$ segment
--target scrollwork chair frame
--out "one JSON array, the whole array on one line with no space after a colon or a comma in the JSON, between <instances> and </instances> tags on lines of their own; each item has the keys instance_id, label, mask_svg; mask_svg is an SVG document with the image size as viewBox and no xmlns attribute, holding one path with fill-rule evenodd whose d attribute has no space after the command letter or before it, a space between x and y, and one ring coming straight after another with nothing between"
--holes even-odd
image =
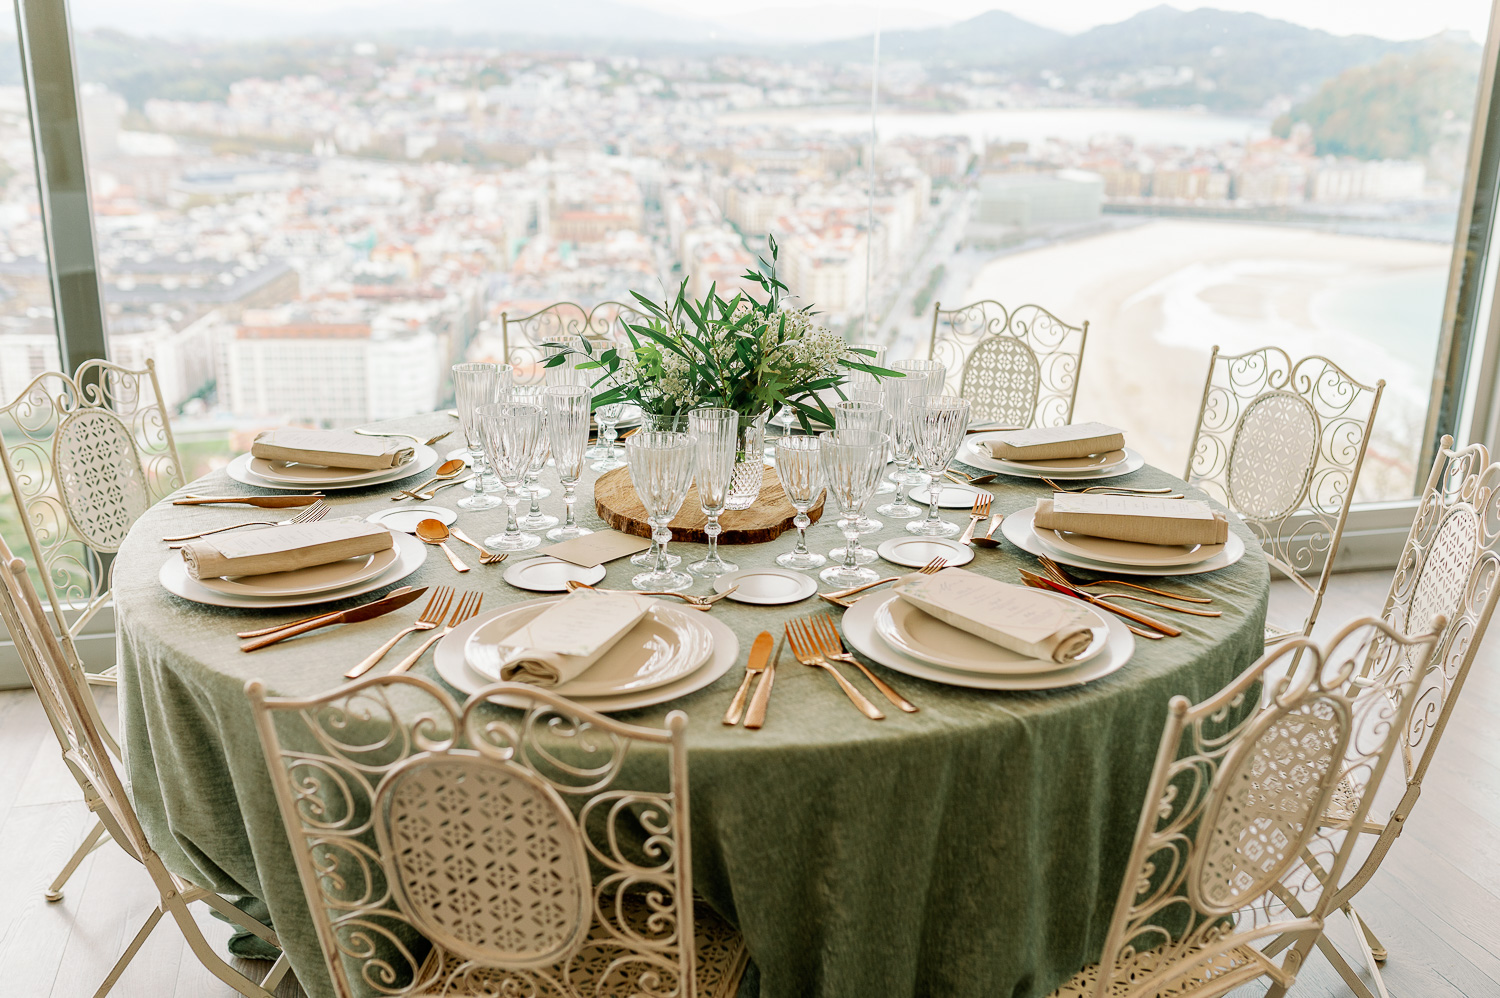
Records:
<instances>
[{"instance_id":1,"label":"scrollwork chair frame","mask_svg":"<svg viewBox=\"0 0 1500 998\"><path fill-rule=\"evenodd\" d=\"M935 302L929 346L929 359L944 363L947 374L943 393L960 395L971 403L973 421L1022 427L1059 426L1072 422L1089 325L1087 321L1078 326L1069 325L1044 308L1029 303L1011 311L998 301L983 300L947 311ZM939 337L941 327L948 335Z\"/></svg>"},{"instance_id":2,"label":"scrollwork chair frame","mask_svg":"<svg viewBox=\"0 0 1500 998\"><path fill-rule=\"evenodd\" d=\"M1294 630L1267 624L1267 643L1313 632L1354 496L1385 382L1363 385L1328 358L1314 354L1295 361L1281 348L1266 347L1236 355L1223 354L1214 346L1184 478L1241 517L1256 536L1270 566L1304 592L1310 603L1300 629Z\"/></svg>"},{"instance_id":3,"label":"scrollwork chair frame","mask_svg":"<svg viewBox=\"0 0 1500 998\"><path fill-rule=\"evenodd\" d=\"M542 346L547 343L572 343L581 338L600 344L627 345L626 325L646 322L649 317L635 305L610 300L600 302L588 308L570 301L556 302L525 316L513 317L503 311L500 316L504 362L513 366L518 384L531 384L541 381Z\"/></svg>"},{"instance_id":4,"label":"scrollwork chair frame","mask_svg":"<svg viewBox=\"0 0 1500 998\"><path fill-rule=\"evenodd\" d=\"M219 957L198 926L188 905L201 901L231 921L273 945L280 945L274 932L217 894L171 874L149 843L122 780L114 766L87 686L81 682L48 622L40 600L23 563L0 538L0 618L7 627L60 746L64 763L83 793L85 803L124 852L142 865L158 891L158 903L95 992L95 998L105 998L163 916L170 913L203 966L246 998L273 998L273 991L290 966L282 956L260 982L250 980ZM72 866L102 841L96 828L73 859Z\"/></svg>"},{"instance_id":5,"label":"scrollwork chair frame","mask_svg":"<svg viewBox=\"0 0 1500 998\"><path fill-rule=\"evenodd\" d=\"M421 676L391 675L359 681L312 699L273 698L254 680L246 687L288 836L337 996L354 998L354 977L384 996L535 994L577 997L619 993L713 997L732 992L746 959L737 935L716 919L694 914L688 822L686 714L673 710L664 730L619 723L533 686L499 683L478 692L461 706ZM633 750L649 745L665 751L666 791L638 789ZM494 696L526 705L504 715L488 701ZM519 868L509 861L513 846L524 855ZM699 965L699 949L715 955Z\"/></svg>"},{"instance_id":6,"label":"scrollwork chair frame","mask_svg":"<svg viewBox=\"0 0 1500 998\"><path fill-rule=\"evenodd\" d=\"M1196 705L1179 696L1173 698L1100 964L1087 968L1054 993L1054 998L1144 998L1161 994L1219 996L1260 977L1270 978L1269 998L1280 998L1293 983L1336 898L1330 888L1349 861L1359 836L1319 821L1340 782L1357 776L1378 783L1392 760L1444 622L1439 616L1428 633L1407 637L1374 617L1353 621L1322 648L1304 637L1280 643L1217 694ZM1356 696L1350 689L1351 678L1364 668L1379 697ZM1363 822L1370 801L1356 802L1350 818ZM1263 685L1270 688L1265 707L1257 696ZM1273 956L1290 947L1279 963Z\"/></svg>"}]
</instances>

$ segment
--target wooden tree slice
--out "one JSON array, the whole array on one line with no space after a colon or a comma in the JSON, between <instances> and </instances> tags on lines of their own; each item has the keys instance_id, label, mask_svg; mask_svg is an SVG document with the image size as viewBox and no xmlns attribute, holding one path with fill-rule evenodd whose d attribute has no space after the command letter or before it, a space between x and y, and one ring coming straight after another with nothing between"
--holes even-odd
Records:
<instances>
[{"instance_id":1,"label":"wooden tree slice","mask_svg":"<svg viewBox=\"0 0 1500 998\"><path fill-rule=\"evenodd\" d=\"M729 545L759 543L772 540L793 527L795 511L786 498L774 468L766 467L763 472L762 490L755 504L746 510L725 511L719 518L722 529L718 543ZM612 528L635 536L648 537L651 533L646 513L635 491L626 467L605 472L595 483L594 495L597 514ZM695 485L689 492L679 513L670 523L674 541L706 543L704 530L707 520L700 507ZM807 513L812 522L817 523L823 509L823 496Z\"/></svg>"}]
</instances>

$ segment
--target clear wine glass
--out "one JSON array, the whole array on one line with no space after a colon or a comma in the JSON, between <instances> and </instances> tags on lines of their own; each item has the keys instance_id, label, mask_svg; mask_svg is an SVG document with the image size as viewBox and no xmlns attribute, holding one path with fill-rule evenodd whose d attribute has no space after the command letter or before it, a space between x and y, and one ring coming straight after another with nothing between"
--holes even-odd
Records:
<instances>
[{"instance_id":1,"label":"clear wine glass","mask_svg":"<svg viewBox=\"0 0 1500 998\"><path fill-rule=\"evenodd\" d=\"M864 430L889 436L891 431L891 419L882 404L863 400L843 400L832 407L836 429ZM857 529L862 537L882 529L882 522L865 515L858 521Z\"/></svg>"},{"instance_id":2,"label":"clear wine glass","mask_svg":"<svg viewBox=\"0 0 1500 998\"><path fill-rule=\"evenodd\" d=\"M688 566L693 573L710 578L736 570L738 566L723 560L718 551L718 537L721 532L719 517L725 510L737 452L739 413L735 410L723 408L704 408L692 412L689 417L690 434L694 441L695 479L700 506L708 518L705 530L708 540L708 552L705 558Z\"/></svg>"},{"instance_id":3,"label":"clear wine glass","mask_svg":"<svg viewBox=\"0 0 1500 998\"><path fill-rule=\"evenodd\" d=\"M882 382L886 409L891 418L895 461L897 469L890 477L895 486L893 501L877 508L877 513L893 519L911 519L921 515L921 510L908 501L907 492L913 486L907 480L908 469L912 461L911 425L909 409L909 400L928 393L929 375L924 372L906 372L903 377L889 378ZM918 478L918 484L926 479Z\"/></svg>"},{"instance_id":4,"label":"clear wine glass","mask_svg":"<svg viewBox=\"0 0 1500 998\"><path fill-rule=\"evenodd\" d=\"M856 362L877 367L885 367L886 346L868 343L851 343L848 348L851 356ZM850 386L878 384L877 376L867 372L850 368L845 391ZM871 351L873 356L861 353L852 353L857 350Z\"/></svg>"},{"instance_id":5,"label":"clear wine glass","mask_svg":"<svg viewBox=\"0 0 1500 998\"><path fill-rule=\"evenodd\" d=\"M825 568L819 575L823 581L843 587L861 585L879 579L877 572L859 565L860 542L856 525L865 504L873 494L883 467L888 438L884 435L868 431L834 429L821 434L819 451L828 494L841 514L839 524L845 536L845 547L830 554L836 559L842 557L842 563Z\"/></svg>"},{"instance_id":6,"label":"clear wine glass","mask_svg":"<svg viewBox=\"0 0 1500 998\"><path fill-rule=\"evenodd\" d=\"M943 473L957 453L969 424L970 406L968 401L957 396L931 395L914 398L910 403L914 448L921 465L930 477L928 514L924 519L907 524L907 531L924 536L950 537L960 533L960 526L938 516L939 501L943 488Z\"/></svg>"},{"instance_id":7,"label":"clear wine glass","mask_svg":"<svg viewBox=\"0 0 1500 998\"><path fill-rule=\"evenodd\" d=\"M503 488L490 469L486 457L483 439L476 413L477 407L497 401L502 386L509 386L510 368L502 370L495 363L475 362L452 365L456 407L459 417L460 427L469 451L473 475L467 484L475 493L460 500L456 505L467 510L484 510L498 507L502 501L491 494L500 492Z\"/></svg>"},{"instance_id":8,"label":"clear wine glass","mask_svg":"<svg viewBox=\"0 0 1500 998\"><path fill-rule=\"evenodd\" d=\"M589 529L577 526L574 508L576 487L583 470L590 420L591 393L588 387L580 385L548 387L543 394L547 431L562 489L565 515L562 525L546 532L549 540L562 541L592 533Z\"/></svg>"},{"instance_id":9,"label":"clear wine glass","mask_svg":"<svg viewBox=\"0 0 1500 998\"><path fill-rule=\"evenodd\" d=\"M686 573L672 571L667 560L666 547L671 538L669 523L679 510L690 487L694 469L694 451L692 438L688 434L642 430L626 440L627 459L634 488L647 513L657 547L657 559L654 567L633 577L632 586L637 589L675 592L688 588L694 580Z\"/></svg>"},{"instance_id":10,"label":"clear wine glass","mask_svg":"<svg viewBox=\"0 0 1500 998\"><path fill-rule=\"evenodd\" d=\"M686 413L664 415L643 413L640 432L653 431L684 433L689 432L689 419ZM630 559L631 564L645 568L650 568L656 565L659 553L657 543L653 535L651 548L633 555ZM681 557L674 555L666 555L668 567L674 567L681 563ZM628 460L628 449L626 455Z\"/></svg>"},{"instance_id":11,"label":"clear wine glass","mask_svg":"<svg viewBox=\"0 0 1500 998\"><path fill-rule=\"evenodd\" d=\"M886 405L885 392L880 382L874 380L864 383L846 384L844 390L847 400L873 402L878 404L884 409ZM876 490L877 496L896 492L896 486L889 476L882 476ZM892 425L883 431L894 438L894 426ZM894 454L888 453L887 457L888 463Z\"/></svg>"},{"instance_id":12,"label":"clear wine glass","mask_svg":"<svg viewBox=\"0 0 1500 998\"><path fill-rule=\"evenodd\" d=\"M527 530L544 530L559 525L558 517L541 512L540 500L551 495L551 490L538 485L540 476L551 456L550 439L547 432L547 414L543 395L547 386L538 385L512 386L504 395L504 401L535 405L542 411L543 428L539 444L528 468L520 494L522 499L529 501L528 514L519 521L520 526Z\"/></svg>"},{"instance_id":13,"label":"clear wine glass","mask_svg":"<svg viewBox=\"0 0 1500 998\"><path fill-rule=\"evenodd\" d=\"M515 551L528 550L541 544L538 536L521 532L516 515L519 492L542 436L542 414L539 407L531 404L503 402L478 407L478 414L487 454L497 476L506 490L507 520L505 531L485 539L485 546L497 551Z\"/></svg>"},{"instance_id":14,"label":"clear wine glass","mask_svg":"<svg viewBox=\"0 0 1500 998\"><path fill-rule=\"evenodd\" d=\"M586 371L580 371L578 366L586 360L578 353L582 348L582 338L574 337L567 341L551 341L540 344L543 363L542 368L544 387L585 383ZM566 353L564 361L556 366L546 366L546 362L552 358Z\"/></svg>"},{"instance_id":15,"label":"clear wine glass","mask_svg":"<svg viewBox=\"0 0 1500 998\"><path fill-rule=\"evenodd\" d=\"M798 540L793 550L780 555L774 560L783 567L800 570L808 570L822 567L826 562L824 556L809 551L806 541L806 531L810 523L808 511L815 503L824 486L824 477L821 461L821 439L817 436L804 435L778 438L775 445L775 468L783 490L796 513L794 524L798 532Z\"/></svg>"}]
</instances>

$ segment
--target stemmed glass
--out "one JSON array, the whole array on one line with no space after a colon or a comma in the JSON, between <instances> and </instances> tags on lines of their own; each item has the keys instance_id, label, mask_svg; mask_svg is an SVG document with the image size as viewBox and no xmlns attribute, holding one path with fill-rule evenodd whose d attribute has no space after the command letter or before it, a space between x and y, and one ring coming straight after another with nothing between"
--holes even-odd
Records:
<instances>
[{"instance_id":1,"label":"stemmed glass","mask_svg":"<svg viewBox=\"0 0 1500 998\"><path fill-rule=\"evenodd\" d=\"M903 360L888 365L889 369L906 375L909 380L912 375L926 375L922 391L911 391L906 396L907 400L923 395L934 395L943 393L946 374L946 366L933 360ZM910 436L908 436L905 448L907 463L901 464L901 447L897 452L897 470L890 475L891 480L897 484L899 493L903 496L913 487L927 484L927 478L915 465L911 452ZM899 379L888 379L881 383L883 387L893 384ZM900 419L902 415L892 408L893 418Z\"/></svg>"},{"instance_id":2,"label":"stemmed glass","mask_svg":"<svg viewBox=\"0 0 1500 998\"><path fill-rule=\"evenodd\" d=\"M929 375L923 372L907 372L904 377L891 378L881 383L885 393L885 407L891 418L897 470L891 477L896 487L893 501L877 508L877 512L893 519L911 519L921 515L921 510L908 501L907 493L911 486L906 477L912 460L912 433L909 406L910 399L927 394Z\"/></svg>"},{"instance_id":3,"label":"stemmed glass","mask_svg":"<svg viewBox=\"0 0 1500 998\"><path fill-rule=\"evenodd\" d=\"M796 512L794 524L798 532L797 544L792 551L781 554L774 560L783 567L800 570L809 570L823 566L827 562L824 557L809 550L806 543L806 531L810 523L808 513L823 488L824 477L821 462L821 439L817 436L804 435L778 438L775 445L775 468L784 492Z\"/></svg>"},{"instance_id":4,"label":"stemmed glass","mask_svg":"<svg viewBox=\"0 0 1500 998\"><path fill-rule=\"evenodd\" d=\"M825 569L819 575L823 581L844 587L874 582L880 576L874 570L859 566L860 545L857 522L866 503L873 493L884 465L884 457L888 439L885 435L865 430L834 429L821 434L819 451L829 497L835 502L841 514L839 525L845 536L845 547L830 554L837 560L842 553L842 563Z\"/></svg>"},{"instance_id":5,"label":"stemmed glass","mask_svg":"<svg viewBox=\"0 0 1500 998\"><path fill-rule=\"evenodd\" d=\"M737 452L739 413L735 410L720 408L706 408L693 411L688 417L695 458L695 480L701 508L708 518L705 530L708 540L708 552L705 558L688 566L693 573L710 578L736 570L738 566L724 561L718 553L718 537L721 532L719 517L725 510Z\"/></svg>"},{"instance_id":6,"label":"stemmed glass","mask_svg":"<svg viewBox=\"0 0 1500 998\"><path fill-rule=\"evenodd\" d=\"M547 433L563 491L565 517L562 525L547 532L546 538L557 541L566 540L592 533L589 529L578 526L575 521L574 507L576 486L582 472L589 429L591 392L585 385L548 387L543 394Z\"/></svg>"},{"instance_id":7,"label":"stemmed glass","mask_svg":"<svg viewBox=\"0 0 1500 998\"><path fill-rule=\"evenodd\" d=\"M958 534L961 529L957 524L938 518L939 499L943 489L943 473L958 451L969 424L970 403L958 396L931 395L912 399L910 406L915 451L918 459L930 478L930 496L928 513L925 519L907 524L907 531L918 535L946 537Z\"/></svg>"},{"instance_id":8,"label":"stemmed glass","mask_svg":"<svg viewBox=\"0 0 1500 998\"><path fill-rule=\"evenodd\" d=\"M529 500L529 512L519 522L521 527L528 530L543 530L559 525L557 517L541 512L540 499L551 496L551 490L538 485L540 476L550 457L550 439L547 432L547 415L543 395L546 387L538 385L512 386L504 395L504 401L534 405L541 409L543 426L538 446L526 473L519 497Z\"/></svg>"},{"instance_id":9,"label":"stemmed glass","mask_svg":"<svg viewBox=\"0 0 1500 998\"><path fill-rule=\"evenodd\" d=\"M624 410L623 401L597 406L594 413L598 426L598 443L586 456L597 459L591 466L592 470L602 472L626 466L621 458L620 451L616 446L617 427ZM606 374L592 386L599 395L618 385L617 375Z\"/></svg>"},{"instance_id":10,"label":"stemmed glass","mask_svg":"<svg viewBox=\"0 0 1500 998\"><path fill-rule=\"evenodd\" d=\"M643 413L641 431L655 431L685 434L689 431L689 419L687 414L662 415ZM630 562L638 567L649 568L656 566L659 552L657 542L653 535L651 548L631 556ZM676 567L683 560L677 555L666 555L668 567ZM628 448L626 454L628 459Z\"/></svg>"},{"instance_id":11,"label":"stemmed glass","mask_svg":"<svg viewBox=\"0 0 1500 998\"><path fill-rule=\"evenodd\" d=\"M694 468L694 451L692 439L688 434L641 430L626 441L627 457L632 483L647 513L657 547L657 557L654 569L633 576L632 587L643 590L678 591L688 588L694 580L687 573L671 571L665 549L671 538L669 523L679 510L691 485Z\"/></svg>"},{"instance_id":12,"label":"stemmed glass","mask_svg":"<svg viewBox=\"0 0 1500 998\"><path fill-rule=\"evenodd\" d=\"M843 388L848 401L857 401L872 402L880 405L882 409L886 408L885 392L880 382L870 379L863 383L849 383ZM896 492L896 486L889 476L882 476L876 491L877 496ZM887 427L883 431L894 438L894 426L889 423L889 414L887 409L888 421ZM888 453L888 460L892 457Z\"/></svg>"},{"instance_id":13,"label":"stemmed glass","mask_svg":"<svg viewBox=\"0 0 1500 998\"><path fill-rule=\"evenodd\" d=\"M849 343L850 358L857 362L876 367L885 367L884 361L887 348L883 345L867 343ZM878 384L878 379L876 375L856 369L849 369L848 385L863 385ZM873 356L861 353L855 353L856 349L871 351Z\"/></svg>"},{"instance_id":14,"label":"stemmed glass","mask_svg":"<svg viewBox=\"0 0 1500 998\"><path fill-rule=\"evenodd\" d=\"M467 485L475 493L458 501L457 506L470 510L484 510L499 507L501 500L490 494L500 492L502 487L490 469L486 459L484 440L476 412L478 407L495 402L503 389L509 387L512 372L508 367L503 370L493 363L460 363L452 366L456 406L462 431L471 457L473 476Z\"/></svg>"},{"instance_id":15,"label":"stemmed glass","mask_svg":"<svg viewBox=\"0 0 1500 998\"><path fill-rule=\"evenodd\" d=\"M583 383L583 376L586 372L580 371L577 366L583 362L578 352L582 345L580 338L575 337L570 343L553 341L545 342L540 345L543 362L543 379L546 387ZM564 361L556 366L546 366L545 361L564 353L568 354Z\"/></svg>"},{"instance_id":16,"label":"stemmed glass","mask_svg":"<svg viewBox=\"0 0 1500 998\"><path fill-rule=\"evenodd\" d=\"M832 409L836 429L865 430L889 436L891 423L889 415L880 403L861 400L845 400L835 404ZM856 527L862 536L873 533L881 529L883 523L868 516L861 516Z\"/></svg>"},{"instance_id":17,"label":"stemmed glass","mask_svg":"<svg viewBox=\"0 0 1500 998\"><path fill-rule=\"evenodd\" d=\"M537 405L506 402L480 406L477 411L488 457L505 490L508 513L505 531L485 539L485 546L497 551L518 551L531 549L541 544L538 536L521 532L516 515L520 487L540 442L542 434L542 411Z\"/></svg>"}]
</instances>

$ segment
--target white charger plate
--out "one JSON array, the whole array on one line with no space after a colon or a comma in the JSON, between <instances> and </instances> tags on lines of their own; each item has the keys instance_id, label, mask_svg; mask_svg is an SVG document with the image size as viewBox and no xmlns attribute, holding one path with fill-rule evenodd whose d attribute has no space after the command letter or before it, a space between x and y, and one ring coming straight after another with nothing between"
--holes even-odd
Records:
<instances>
[{"instance_id":1,"label":"white charger plate","mask_svg":"<svg viewBox=\"0 0 1500 998\"><path fill-rule=\"evenodd\" d=\"M928 537L913 534L889 539L881 543L876 550L879 557L893 564L920 569L935 558L944 558L947 562L946 567L957 567L972 561L974 557L974 549L948 538Z\"/></svg>"},{"instance_id":2,"label":"white charger plate","mask_svg":"<svg viewBox=\"0 0 1500 998\"><path fill-rule=\"evenodd\" d=\"M711 633L713 648L710 658L703 666L676 681L652 689L616 696L576 698L575 702L596 712L607 713L638 709L670 702L709 686L730 671L738 656L739 642L734 632L721 622L705 615L701 622ZM434 667L444 681L467 695L494 683L469 667L464 659L464 650L468 637L489 619L505 610L478 615L456 627L434 647ZM497 697L495 701L508 706L526 706L517 698Z\"/></svg>"},{"instance_id":3,"label":"white charger plate","mask_svg":"<svg viewBox=\"0 0 1500 998\"><path fill-rule=\"evenodd\" d=\"M225 577L194 580L201 585L216 592L257 597L273 597L310 595L359 584L384 572L399 560L400 553L393 543L392 548L335 562L292 570L251 576Z\"/></svg>"},{"instance_id":4,"label":"white charger plate","mask_svg":"<svg viewBox=\"0 0 1500 998\"><path fill-rule=\"evenodd\" d=\"M1042 690L1070 687L1094 681L1118 670L1132 657L1136 641L1122 621L1112 616L1104 618L1108 633L1104 650L1087 661L1070 668L1030 674L990 675L948 669L921 661L894 648L882 639L875 629L875 615L887 599L871 599L858 600L843 616L842 625L845 639L850 646L873 661L899 672L938 683L968 688L994 690Z\"/></svg>"},{"instance_id":5,"label":"white charger plate","mask_svg":"<svg viewBox=\"0 0 1500 998\"><path fill-rule=\"evenodd\" d=\"M293 484L264 478L250 469L251 454L245 453L234 458L224 470L231 479L251 486L282 491L305 491L315 486L317 490L340 490L370 487L400 481L426 471L438 462L438 453L426 445L417 445L415 459L402 467L385 472L376 477L358 481L341 483L323 482L304 482Z\"/></svg>"},{"instance_id":6,"label":"white charger plate","mask_svg":"<svg viewBox=\"0 0 1500 998\"><path fill-rule=\"evenodd\" d=\"M797 602L816 593L818 587L815 579L801 572L778 568L745 569L723 574L714 579L713 588L716 593L722 593L738 584L738 589L725 598L736 602L758 605L783 605Z\"/></svg>"},{"instance_id":7,"label":"white charger plate","mask_svg":"<svg viewBox=\"0 0 1500 998\"><path fill-rule=\"evenodd\" d=\"M596 662L572 680L552 688L553 693L571 698L621 695L650 689L675 681L704 665L712 651L712 637L702 621L658 602ZM566 596L508 607L475 631L465 644L464 659L472 671L499 682L499 647L502 640Z\"/></svg>"},{"instance_id":8,"label":"white charger plate","mask_svg":"<svg viewBox=\"0 0 1500 998\"><path fill-rule=\"evenodd\" d=\"M976 487L949 483L944 485L939 497L938 507L948 509L972 509L975 495L991 495L986 491ZM930 488L926 486L919 486L911 489L908 494L912 502L926 508L930 499Z\"/></svg>"},{"instance_id":9,"label":"white charger plate","mask_svg":"<svg viewBox=\"0 0 1500 998\"><path fill-rule=\"evenodd\" d=\"M360 584L311 595L288 597L253 597L216 592L201 585L189 576L180 557L167 557L159 573L159 581L168 591L182 598L201 604L232 608L261 610L305 606L331 602L364 594L400 581L421 567L428 554L428 546L416 538L403 534L395 534L395 547L401 552L396 562L383 573Z\"/></svg>"},{"instance_id":10,"label":"white charger plate","mask_svg":"<svg viewBox=\"0 0 1500 998\"><path fill-rule=\"evenodd\" d=\"M1147 567L1168 567L1199 564L1222 553L1226 544L1161 545L1132 542L1043 528L1034 528L1036 534L1045 546L1066 554L1107 564L1120 564Z\"/></svg>"},{"instance_id":11,"label":"white charger plate","mask_svg":"<svg viewBox=\"0 0 1500 998\"><path fill-rule=\"evenodd\" d=\"M367 522L378 523L390 529L412 534L423 519L437 519L445 525L452 525L457 519L457 512L451 508L435 505L402 505L391 509L378 511L365 518Z\"/></svg>"},{"instance_id":12,"label":"white charger plate","mask_svg":"<svg viewBox=\"0 0 1500 998\"><path fill-rule=\"evenodd\" d=\"M1013 463L994 459L987 448L979 444L993 434L977 434L964 440L956 459L974 467L1019 478L1038 480L1044 477L1060 480L1088 480L1113 478L1134 472L1145 466L1144 457L1129 447L1123 449L1127 459L1122 463L1105 469L1089 469L1069 471L1042 471L1021 467Z\"/></svg>"},{"instance_id":13,"label":"white charger plate","mask_svg":"<svg viewBox=\"0 0 1500 998\"><path fill-rule=\"evenodd\" d=\"M1108 634L1107 623L1101 615L1080 601L1055 594L1032 590L1039 597L1067 601L1068 608L1083 611L1094 638L1082 654L1072 662L1059 663L1051 659L1032 658L999 646L960 629L924 612L893 593L885 594L875 618L876 633L890 646L920 661L950 669L989 675L1039 674L1079 666L1102 651Z\"/></svg>"},{"instance_id":14,"label":"white charger plate","mask_svg":"<svg viewBox=\"0 0 1500 998\"><path fill-rule=\"evenodd\" d=\"M377 478L395 471L402 471L417 460L415 450L412 458L402 465L383 469L368 469L364 470L301 464L267 460L252 455L246 470L266 480L303 487L322 484L347 484Z\"/></svg>"},{"instance_id":15,"label":"white charger plate","mask_svg":"<svg viewBox=\"0 0 1500 998\"><path fill-rule=\"evenodd\" d=\"M587 568L574 565L549 556L539 556L513 564L504 572L503 580L518 588L539 592L563 592L567 590L567 582L574 581L590 586L602 580L608 572L603 565Z\"/></svg>"},{"instance_id":16,"label":"white charger plate","mask_svg":"<svg viewBox=\"0 0 1500 998\"><path fill-rule=\"evenodd\" d=\"M1244 557L1246 550L1244 542L1232 530L1221 554L1197 564L1181 566L1147 567L1107 563L1079 557L1048 547L1038 535L1034 527L1034 507L1029 507L1006 515L1001 524L1002 534L1014 545L1031 554L1038 556L1045 555L1062 564L1080 568L1097 573L1163 577L1202 574L1232 565Z\"/></svg>"},{"instance_id":17,"label":"white charger plate","mask_svg":"<svg viewBox=\"0 0 1500 998\"><path fill-rule=\"evenodd\" d=\"M1108 471L1128 461L1128 454L1123 448L1111 451L1074 458L1064 458L1023 460L998 458L997 462L1017 470L1039 472L1050 477L1055 474L1065 474Z\"/></svg>"}]
</instances>

